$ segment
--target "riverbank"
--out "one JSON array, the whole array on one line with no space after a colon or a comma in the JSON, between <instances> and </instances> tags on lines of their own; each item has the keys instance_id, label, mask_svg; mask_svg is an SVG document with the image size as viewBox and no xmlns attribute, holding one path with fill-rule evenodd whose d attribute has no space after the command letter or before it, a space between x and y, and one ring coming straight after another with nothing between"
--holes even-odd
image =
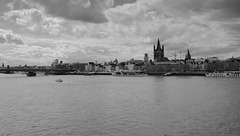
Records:
<instances>
[{"instance_id":1,"label":"riverbank","mask_svg":"<svg viewBox=\"0 0 240 136\"><path fill-rule=\"evenodd\" d=\"M205 72L166 72L168 73L164 72L146 72L146 74L148 74L150 76L205 76ZM70 73L59 73L51 72L49 73L45 73L45 75L112 75L112 73L110 72L86 72ZM11 73L3 72L3 74L14 74L13 72Z\"/></svg>"},{"instance_id":2,"label":"riverbank","mask_svg":"<svg viewBox=\"0 0 240 136\"><path fill-rule=\"evenodd\" d=\"M147 72L145 73L151 76L205 76L205 72L166 72L168 73L164 72ZM67 75L112 75L112 73L110 72L91 72L85 73L87 72L82 72L80 73L70 73Z\"/></svg>"},{"instance_id":3,"label":"riverbank","mask_svg":"<svg viewBox=\"0 0 240 136\"><path fill-rule=\"evenodd\" d=\"M205 72L167 72L169 73L165 73L164 76L205 76Z\"/></svg>"}]
</instances>

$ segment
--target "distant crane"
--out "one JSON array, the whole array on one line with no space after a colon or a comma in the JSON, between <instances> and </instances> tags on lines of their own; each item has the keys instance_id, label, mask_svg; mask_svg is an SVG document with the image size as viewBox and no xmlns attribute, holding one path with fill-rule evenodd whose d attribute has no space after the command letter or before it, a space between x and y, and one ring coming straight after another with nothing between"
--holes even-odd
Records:
<instances>
[{"instance_id":1,"label":"distant crane","mask_svg":"<svg viewBox=\"0 0 240 136\"><path fill-rule=\"evenodd\" d=\"M180 61L182 58L181 57L183 56L183 60L185 55L186 54L181 54L182 52L182 50L178 52L180 53L179 57L180 55Z\"/></svg>"},{"instance_id":2,"label":"distant crane","mask_svg":"<svg viewBox=\"0 0 240 136\"><path fill-rule=\"evenodd\" d=\"M180 61L181 59L181 50L180 52Z\"/></svg>"},{"instance_id":3,"label":"distant crane","mask_svg":"<svg viewBox=\"0 0 240 136\"><path fill-rule=\"evenodd\" d=\"M176 60L176 56L177 56L176 52L175 53L171 53L174 57L175 62Z\"/></svg>"},{"instance_id":4,"label":"distant crane","mask_svg":"<svg viewBox=\"0 0 240 136\"><path fill-rule=\"evenodd\" d=\"M177 52L171 53L174 57L174 60L176 60L176 57L179 56L179 60L183 59L182 58L182 55L185 55L181 53L183 52L181 51L179 51L179 55Z\"/></svg>"}]
</instances>

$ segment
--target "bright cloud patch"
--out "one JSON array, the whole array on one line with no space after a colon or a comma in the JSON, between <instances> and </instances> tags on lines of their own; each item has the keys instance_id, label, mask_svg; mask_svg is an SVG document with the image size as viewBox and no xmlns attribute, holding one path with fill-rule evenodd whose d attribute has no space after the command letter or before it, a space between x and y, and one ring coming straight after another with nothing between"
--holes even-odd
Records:
<instances>
[{"instance_id":1,"label":"bright cloud patch","mask_svg":"<svg viewBox=\"0 0 240 136\"><path fill-rule=\"evenodd\" d=\"M27 3L26 1L22 1L16 0L13 2L8 4L8 5L11 10L7 12L5 12L3 17L4 19L12 22L17 24L18 25L26 27L24 28L30 31L36 31L44 33L48 33L53 35L57 35L59 32L63 30L63 28L61 24L63 21L60 19L48 16L44 14L42 9L33 4ZM21 6L19 5L25 5L24 8L20 8Z\"/></svg>"},{"instance_id":2,"label":"bright cloud patch","mask_svg":"<svg viewBox=\"0 0 240 136\"><path fill-rule=\"evenodd\" d=\"M0 29L0 43L12 44L23 45L24 43L20 36L15 34L10 33L8 33L12 31L8 31Z\"/></svg>"}]
</instances>

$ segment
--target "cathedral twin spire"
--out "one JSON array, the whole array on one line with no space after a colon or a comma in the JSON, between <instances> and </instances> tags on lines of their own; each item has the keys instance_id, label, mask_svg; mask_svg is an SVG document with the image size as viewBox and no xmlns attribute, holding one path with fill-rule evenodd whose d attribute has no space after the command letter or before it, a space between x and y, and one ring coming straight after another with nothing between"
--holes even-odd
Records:
<instances>
[{"instance_id":1,"label":"cathedral twin spire","mask_svg":"<svg viewBox=\"0 0 240 136\"><path fill-rule=\"evenodd\" d=\"M159 40L158 38L157 46L156 50L160 49L160 50L164 49L164 45L162 45L162 48ZM154 51L155 49L155 44L154 46Z\"/></svg>"},{"instance_id":2,"label":"cathedral twin spire","mask_svg":"<svg viewBox=\"0 0 240 136\"><path fill-rule=\"evenodd\" d=\"M154 44L154 61L160 61L164 59L164 45L162 45L162 48L159 40L158 38L157 47L156 49Z\"/></svg>"}]
</instances>

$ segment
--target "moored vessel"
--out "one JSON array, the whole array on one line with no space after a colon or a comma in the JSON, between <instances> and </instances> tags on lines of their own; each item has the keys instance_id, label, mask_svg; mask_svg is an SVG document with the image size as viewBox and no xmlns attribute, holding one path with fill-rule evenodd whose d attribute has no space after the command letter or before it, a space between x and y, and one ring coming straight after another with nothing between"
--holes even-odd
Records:
<instances>
[{"instance_id":1,"label":"moored vessel","mask_svg":"<svg viewBox=\"0 0 240 136\"><path fill-rule=\"evenodd\" d=\"M86 72L82 75L87 76L95 75L95 72Z\"/></svg>"},{"instance_id":2,"label":"moored vessel","mask_svg":"<svg viewBox=\"0 0 240 136\"><path fill-rule=\"evenodd\" d=\"M34 72L28 72L27 75L28 77L32 77L36 76L36 73Z\"/></svg>"},{"instance_id":3,"label":"moored vessel","mask_svg":"<svg viewBox=\"0 0 240 136\"><path fill-rule=\"evenodd\" d=\"M234 78L240 78L240 71L226 71L222 72L218 72L208 73L205 74L207 78L208 77L219 77Z\"/></svg>"},{"instance_id":4,"label":"moored vessel","mask_svg":"<svg viewBox=\"0 0 240 136\"><path fill-rule=\"evenodd\" d=\"M116 71L111 74L114 76L118 76L133 77L144 77L148 75L146 74L141 72L135 71L130 71L122 70L120 71Z\"/></svg>"}]
</instances>

